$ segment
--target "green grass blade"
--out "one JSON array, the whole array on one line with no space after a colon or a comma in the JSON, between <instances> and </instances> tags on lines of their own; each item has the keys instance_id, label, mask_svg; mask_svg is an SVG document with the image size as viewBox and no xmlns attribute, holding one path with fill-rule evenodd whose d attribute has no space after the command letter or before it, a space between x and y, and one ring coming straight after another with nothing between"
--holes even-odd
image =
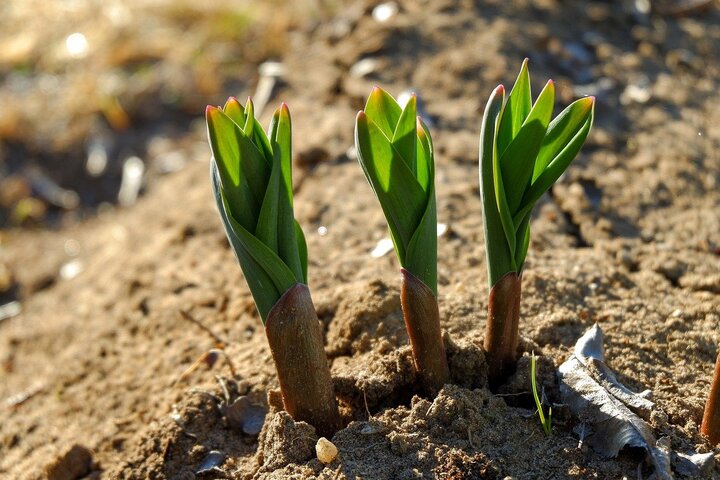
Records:
<instances>
[{"instance_id":1,"label":"green grass blade","mask_svg":"<svg viewBox=\"0 0 720 480\"><path fill-rule=\"evenodd\" d=\"M504 275L512 270L512 253L508 247L497 206L493 175L494 139L497 128L496 124L502 109L505 91L503 87L499 86L492 92L484 111L481 128L479 156L480 160L480 191L483 210L487 265L488 269L488 280L491 287Z\"/></svg>"},{"instance_id":2,"label":"green grass blade","mask_svg":"<svg viewBox=\"0 0 720 480\"><path fill-rule=\"evenodd\" d=\"M230 117L237 126L242 129L246 121L244 110L244 108L235 97L230 97L223 108L223 112L229 117Z\"/></svg>"},{"instance_id":3,"label":"green grass blade","mask_svg":"<svg viewBox=\"0 0 720 480\"><path fill-rule=\"evenodd\" d=\"M536 158L543 142L552 114L554 103L554 83L550 80L540 94L535 104L517 134L503 154L499 162L502 173L503 183L510 213L515 213L519 207L524 193L531 181Z\"/></svg>"},{"instance_id":4,"label":"green grass blade","mask_svg":"<svg viewBox=\"0 0 720 480\"><path fill-rule=\"evenodd\" d=\"M424 212L427 203L426 196L414 176L391 143L381 130L364 112L360 112L356 119L355 139L358 151L358 159L368 180L376 194L386 217L401 265L405 266L406 249Z\"/></svg>"},{"instance_id":5,"label":"green grass blade","mask_svg":"<svg viewBox=\"0 0 720 480\"><path fill-rule=\"evenodd\" d=\"M416 150L417 146L416 131L416 96L413 94L405 107L402 111L392 137L392 143L414 176L417 176L417 154Z\"/></svg>"},{"instance_id":6,"label":"green grass blade","mask_svg":"<svg viewBox=\"0 0 720 480\"><path fill-rule=\"evenodd\" d=\"M516 221L520 219L526 214L530 212L539 198L549 189L568 167L581 148L591 128L593 121L593 116L592 111L583 126L550 163L536 180L532 184L523 197L521 208L514 217Z\"/></svg>"},{"instance_id":7,"label":"green grass blade","mask_svg":"<svg viewBox=\"0 0 720 480\"><path fill-rule=\"evenodd\" d=\"M364 110L365 114L383 133L387 139L391 140L399 120L402 113L402 109L391 95L379 87L375 87L372 91L367 100Z\"/></svg>"},{"instance_id":8,"label":"green grass blade","mask_svg":"<svg viewBox=\"0 0 720 480\"><path fill-rule=\"evenodd\" d=\"M575 135L584 127L589 116L591 116L594 106L594 97L585 97L574 102L561 112L550 124L542 146L538 154L534 169L532 181L534 182L546 168L548 164L552 161Z\"/></svg>"},{"instance_id":9,"label":"green grass blade","mask_svg":"<svg viewBox=\"0 0 720 480\"><path fill-rule=\"evenodd\" d=\"M498 135L498 150L501 156L512 141L517 135L526 118L530 112L532 107L531 88L528 66L528 58L523 61L520 72L511 91L504 109L500 123Z\"/></svg>"},{"instance_id":10,"label":"green grass blade","mask_svg":"<svg viewBox=\"0 0 720 480\"><path fill-rule=\"evenodd\" d=\"M546 420L541 402L538 394L536 380L536 357L533 351L532 353L531 358L531 382L533 394L539 416L544 433L548 436L550 436L552 432L551 427L550 418L549 416ZM551 415L552 410L550 409L549 415Z\"/></svg>"}]
</instances>

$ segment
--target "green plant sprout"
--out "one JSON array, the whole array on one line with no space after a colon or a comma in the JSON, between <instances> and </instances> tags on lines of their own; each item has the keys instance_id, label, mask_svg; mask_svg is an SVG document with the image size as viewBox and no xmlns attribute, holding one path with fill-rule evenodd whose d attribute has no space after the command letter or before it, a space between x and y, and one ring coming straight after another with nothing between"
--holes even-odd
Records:
<instances>
[{"instance_id":1,"label":"green plant sprout","mask_svg":"<svg viewBox=\"0 0 720 480\"><path fill-rule=\"evenodd\" d=\"M206 113L209 143L212 151L211 174L214 194L227 236L247 281L263 323L276 367L285 409L294 419L309 422L321 435L330 436L340 427L340 419L327 360L324 351L322 334L307 284L307 247L301 228L294 218L291 170L291 123L289 111L285 103L275 111L267 135L254 117L253 103L249 98L244 108L235 98L230 98L223 108L208 106Z\"/></svg>"},{"instance_id":2,"label":"green plant sprout","mask_svg":"<svg viewBox=\"0 0 720 480\"><path fill-rule=\"evenodd\" d=\"M544 432L547 436L552 436L552 427L551 423L552 415L552 407L549 407L548 416L545 417L541 400L538 394L536 375L536 357L533 350L531 357L531 380L533 395L537 409L539 418Z\"/></svg>"},{"instance_id":3,"label":"green plant sprout","mask_svg":"<svg viewBox=\"0 0 720 480\"><path fill-rule=\"evenodd\" d=\"M549 80L533 105L527 59L526 58L509 96L505 100L505 88L500 84L492 93L483 114L480 142L480 190L482 202L489 284L491 288L488 306L488 318L484 344L488 357L490 386L497 386L514 370L517 357L522 272L530 240L530 218L534 205L567 168L582 146L592 126L594 114L594 97L583 98L574 102L551 121L555 97L554 83Z\"/></svg>"},{"instance_id":4,"label":"green plant sprout","mask_svg":"<svg viewBox=\"0 0 720 480\"><path fill-rule=\"evenodd\" d=\"M712 445L720 444L720 350L716 360L713 378L705 408L701 428L701 433L707 437Z\"/></svg>"},{"instance_id":5,"label":"green plant sprout","mask_svg":"<svg viewBox=\"0 0 720 480\"><path fill-rule=\"evenodd\" d=\"M434 176L434 151L429 131L417 113L417 101L414 94L403 108L385 91L376 86L368 97L364 111L358 112L355 129L355 141L359 160L366 177L377 197L386 218L396 254L402 268L401 300L404 322L411 343L415 368L427 392L434 396L449 380L449 370L440 326L437 299L437 227Z\"/></svg>"}]
</instances>

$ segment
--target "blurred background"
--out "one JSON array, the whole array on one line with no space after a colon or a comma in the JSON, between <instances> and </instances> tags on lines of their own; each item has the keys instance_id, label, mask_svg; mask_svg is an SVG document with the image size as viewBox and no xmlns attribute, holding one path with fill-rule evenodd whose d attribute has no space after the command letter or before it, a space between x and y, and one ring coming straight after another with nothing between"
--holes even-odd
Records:
<instances>
[{"instance_id":1,"label":"blurred background","mask_svg":"<svg viewBox=\"0 0 720 480\"><path fill-rule=\"evenodd\" d=\"M222 102L228 94L245 96L253 93L259 82L259 65L269 60L278 60L291 46L292 30L332 13L339 5L310 1L186 1L164 0L59 1L10 0L0 3L0 226L58 228L116 204L129 205L161 176L182 169L193 155L207 156L202 115L206 104ZM268 75L277 75L271 63Z\"/></svg>"},{"instance_id":2,"label":"blurred background","mask_svg":"<svg viewBox=\"0 0 720 480\"><path fill-rule=\"evenodd\" d=\"M347 93L361 98L362 87L353 87L353 78L390 82L405 75L406 65L393 72L393 56L404 53L417 61L436 47L407 31L424 29L422 25L409 26L403 16L429 2L346 2L330 0L269 1L111 0L4 0L0 8L0 227L58 228L118 204L130 205L162 176L184 168L191 159L207 156L202 115L205 104L222 103L227 95L254 96L261 107L276 95L285 78L302 85L303 68L290 70L281 61L289 51L301 58L306 33L325 44L330 62L342 70L322 79L337 97ZM478 15L503 15L498 6L504 3L518 18L548 20L543 32L529 24L530 32L518 31L502 49L517 51L511 71L524 55L531 57L533 67L559 74L564 102L583 95L598 95L601 111L632 104L654 104L655 88L669 88L666 71L691 74L706 67L703 56L718 54L717 34L703 30L702 18L718 20L715 2L706 0L631 0L572 2L548 0L537 2L481 2L475 5ZM573 10L596 27L570 39L569 32L557 31L563 10ZM507 61L501 58L484 67L484 77L502 77ZM462 48L445 59L450 69L463 62ZM599 115L599 122L623 122L624 114ZM399 31L400 42L394 45L386 42L392 29ZM352 36L362 22L371 23L363 33ZM617 71L625 66L643 72L639 74ZM623 58L611 67L603 64L619 55ZM617 24L627 27L621 38L617 36ZM405 87L427 87L431 85L412 85L409 73ZM472 2L444 2L448 8ZM346 39L344 50L330 48ZM328 153L310 151L310 157ZM482 44L463 48L483 49Z\"/></svg>"}]
</instances>

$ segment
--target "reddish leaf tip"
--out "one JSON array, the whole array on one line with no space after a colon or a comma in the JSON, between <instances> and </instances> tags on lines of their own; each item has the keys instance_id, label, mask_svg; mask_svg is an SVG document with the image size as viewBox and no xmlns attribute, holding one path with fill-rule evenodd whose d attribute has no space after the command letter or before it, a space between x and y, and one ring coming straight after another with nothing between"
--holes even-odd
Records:
<instances>
[{"instance_id":1,"label":"reddish leaf tip","mask_svg":"<svg viewBox=\"0 0 720 480\"><path fill-rule=\"evenodd\" d=\"M504 85L500 84L494 89L493 93L496 94L501 95L499 94L504 94L505 90L505 89Z\"/></svg>"}]
</instances>

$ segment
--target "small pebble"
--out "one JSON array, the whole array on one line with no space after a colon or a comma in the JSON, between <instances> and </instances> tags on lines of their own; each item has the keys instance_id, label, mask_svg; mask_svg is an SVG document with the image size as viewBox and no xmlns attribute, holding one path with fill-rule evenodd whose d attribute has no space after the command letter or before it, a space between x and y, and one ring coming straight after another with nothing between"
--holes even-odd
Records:
<instances>
[{"instance_id":1,"label":"small pebble","mask_svg":"<svg viewBox=\"0 0 720 480\"><path fill-rule=\"evenodd\" d=\"M317 442L315 447L318 460L324 464L328 464L334 461L338 454L338 450L336 446L331 442L324 437L321 437Z\"/></svg>"}]
</instances>

